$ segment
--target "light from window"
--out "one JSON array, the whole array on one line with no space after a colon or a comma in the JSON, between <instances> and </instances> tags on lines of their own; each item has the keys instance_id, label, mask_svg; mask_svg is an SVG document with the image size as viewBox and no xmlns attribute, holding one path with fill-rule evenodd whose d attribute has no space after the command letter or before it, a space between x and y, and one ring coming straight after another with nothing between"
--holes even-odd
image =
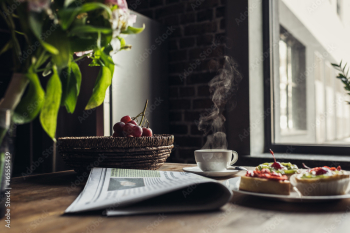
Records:
<instances>
[{"instance_id":1,"label":"light from window","mask_svg":"<svg viewBox=\"0 0 350 233\"><path fill-rule=\"evenodd\" d=\"M274 134L273 143L312 144L348 144L350 140L350 107L347 103L350 99L348 94L346 93L340 80L336 79L336 72L330 63L339 63L342 59L344 63L350 61L350 44L343 38L350 38L350 21L347 26L340 21L338 15L350 13L350 9L342 8L342 0L337 0L337 11L335 11L331 1L321 1L316 6L312 0L283 0L271 2L277 4L274 21L279 27L274 27L272 39L273 49L278 49L278 56L274 58L273 64L274 68Z\"/></svg>"}]
</instances>

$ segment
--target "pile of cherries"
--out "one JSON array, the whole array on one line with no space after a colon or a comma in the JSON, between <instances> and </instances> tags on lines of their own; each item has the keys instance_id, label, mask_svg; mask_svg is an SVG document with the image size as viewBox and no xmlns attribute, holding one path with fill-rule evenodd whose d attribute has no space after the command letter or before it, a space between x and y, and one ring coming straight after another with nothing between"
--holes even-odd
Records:
<instances>
[{"instance_id":1,"label":"pile of cherries","mask_svg":"<svg viewBox=\"0 0 350 233\"><path fill-rule=\"evenodd\" d=\"M145 113L147 106L148 101L147 99L145 106L144 111L137 115L137 116L132 118L128 115L121 118L120 122L118 122L113 126L114 134L113 132L113 137L143 137L141 136L147 137L151 137L152 135L152 131L149 127L149 123L147 119L145 117ZM141 117L140 125L138 125L137 120L138 117ZM141 126L146 124L146 122L148 123L148 127Z\"/></svg>"}]
</instances>

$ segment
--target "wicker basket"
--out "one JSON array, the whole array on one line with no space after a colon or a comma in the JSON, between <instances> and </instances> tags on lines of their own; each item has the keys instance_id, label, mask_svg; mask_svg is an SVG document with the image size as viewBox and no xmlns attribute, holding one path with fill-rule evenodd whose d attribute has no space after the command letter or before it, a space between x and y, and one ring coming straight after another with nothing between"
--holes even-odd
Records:
<instances>
[{"instance_id":1,"label":"wicker basket","mask_svg":"<svg viewBox=\"0 0 350 233\"><path fill-rule=\"evenodd\" d=\"M66 164L73 168L77 172L82 172L87 171L94 167L125 168L135 169L154 170L158 169L166 160L169 156L173 147L174 137L173 135L155 135L152 137L126 138L127 137L112 137L108 136L100 137L70 137L58 138L58 149Z\"/></svg>"}]
</instances>

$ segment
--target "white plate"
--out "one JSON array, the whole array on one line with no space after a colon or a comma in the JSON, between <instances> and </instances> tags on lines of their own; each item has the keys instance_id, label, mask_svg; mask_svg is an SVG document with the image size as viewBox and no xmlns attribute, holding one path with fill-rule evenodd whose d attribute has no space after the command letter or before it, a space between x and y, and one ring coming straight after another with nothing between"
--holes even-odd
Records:
<instances>
[{"instance_id":1,"label":"white plate","mask_svg":"<svg viewBox=\"0 0 350 233\"><path fill-rule=\"evenodd\" d=\"M201 170L198 166L194 167L186 167L182 169L186 172L196 173L194 174L202 175L208 177L226 177L232 175L233 175L239 172L239 170L236 170L229 168L228 169L224 171L210 172L205 172Z\"/></svg>"},{"instance_id":2,"label":"white plate","mask_svg":"<svg viewBox=\"0 0 350 233\"><path fill-rule=\"evenodd\" d=\"M322 202L335 200L344 199L350 198L350 191L346 194L342 195L320 196L303 196L298 192L295 190L291 191L289 195L280 195L272 194L258 193L239 190L239 186L241 177L237 177L227 180L225 184L233 191L238 193L255 196L265 198L283 201L286 202Z\"/></svg>"}]
</instances>

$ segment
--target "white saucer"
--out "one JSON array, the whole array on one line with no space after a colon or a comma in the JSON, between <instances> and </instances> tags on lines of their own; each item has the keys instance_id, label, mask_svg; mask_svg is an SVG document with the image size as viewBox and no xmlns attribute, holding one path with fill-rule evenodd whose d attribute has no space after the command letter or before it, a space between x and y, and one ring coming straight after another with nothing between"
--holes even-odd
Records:
<instances>
[{"instance_id":1,"label":"white saucer","mask_svg":"<svg viewBox=\"0 0 350 233\"><path fill-rule=\"evenodd\" d=\"M204 176L209 177L225 177L233 175L239 172L239 170L234 170L233 168L229 168L223 171L219 171L205 172L201 170L198 166L194 167L187 167L183 168L183 171L193 173Z\"/></svg>"}]
</instances>

